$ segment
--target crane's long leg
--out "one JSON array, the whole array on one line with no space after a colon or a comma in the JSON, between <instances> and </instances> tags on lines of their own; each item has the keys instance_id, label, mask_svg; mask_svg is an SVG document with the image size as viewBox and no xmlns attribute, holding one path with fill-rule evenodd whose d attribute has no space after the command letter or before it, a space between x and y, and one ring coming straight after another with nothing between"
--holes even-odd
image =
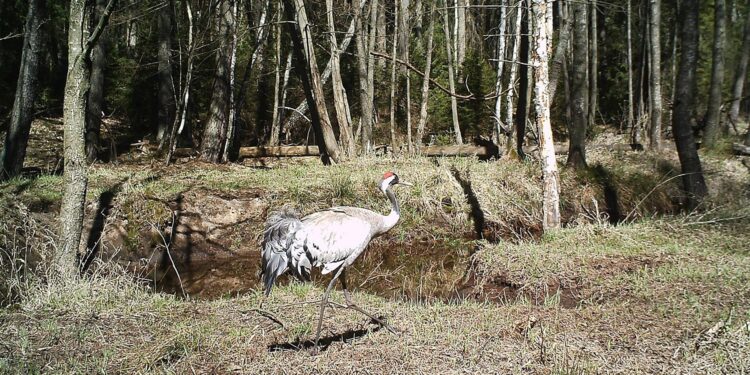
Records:
<instances>
[{"instance_id":1,"label":"crane's long leg","mask_svg":"<svg viewBox=\"0 0 750 375\"><path fill-rule=\"evenodd\" d=\"M322 324L325 308L328 303L328 298L331 290L339 276L342 274L344 267L340 267L339 269L333 277L328 286L321 301L320 310L317 328L315 343L315 347L317 350L318 346Z\"/></svg>"},{"instance_id":2,"label":"crane's long leg","mask_svg":"<svg viewBox=\"0 0 750 375\"><path fill-rule=\"evenodd\" d=\"M347 308L350 308L359 312L367 316L371 319L376 322L383 327L385 327L390 333L397 334L396 330L382 320L367 312L352 302L350 294L347 287L346 278L346 273L343 269L341 277L341 281L343 289L344 296L347 304Z\"/></svg>"}]
</instances>

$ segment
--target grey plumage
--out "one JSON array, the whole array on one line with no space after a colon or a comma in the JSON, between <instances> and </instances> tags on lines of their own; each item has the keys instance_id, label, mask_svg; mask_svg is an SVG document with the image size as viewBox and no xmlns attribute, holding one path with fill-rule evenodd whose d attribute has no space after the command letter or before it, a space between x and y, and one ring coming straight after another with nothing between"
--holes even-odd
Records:
<instances>
[{"instance_id":1,"label":"grey plumage","mask_svg":"<svg viewBox=\"0 0 750 375\"><path fill-rule=\"evenodd\" d=\"M292 243L296 232L302 225L299 219L299 215L293 208L285 206L281 210L270 213L267 219L263 237L262 250L262 278L266 295L270 293L276 278L286 272L288 268L288 260L287 249Z\"/></svg>"},{"instance_id":2,"label":"grey plumage","mask_svg":"<svg viewBox=\"0 0 750 375\"><path fill-rule=\"evenodd\" d=\"M384 177L380 185L381 190L389 199L392 205L390 214L384 215L368 210L355 207L335 207L308 215L302 218L294 209L287 207L269 214L265 227L262 246L262 277L266 296L270 293L276 278L290 270L297 277L303 280L308 280L312 266L321 267L323 274L351 265L364 250L372 239L386 232L396 224L400 216L398 204L390 187L399 183L398 176L389 172Z\"/></svg>"}]
</instances>

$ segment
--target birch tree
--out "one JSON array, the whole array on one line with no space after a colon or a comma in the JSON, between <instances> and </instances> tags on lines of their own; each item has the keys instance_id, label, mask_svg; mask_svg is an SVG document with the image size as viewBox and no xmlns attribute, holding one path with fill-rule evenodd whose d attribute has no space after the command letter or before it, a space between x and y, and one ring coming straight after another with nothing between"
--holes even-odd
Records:
<instances>
[{"instance_id":1,"label":"birch tree","mask_svg":"<svg viewBox=\"0 0 750 375\"><path fill-rule=\"evenodd\" d=\"M535 21L535 48L532 63L534 71L535 83L534 88L535 94L534 98L537 127L540 133L540 145L542 162L543 182L543 230L548 230L560 227L559 188L559 175L555 155L550 117L549 74L548 68L549 64L550 38L552 27L552 13L551 2L547 0L532 0L532 10Z\"/></svg>"},{"instance_id":2,"label":"birch tree","mask_svg":"<svg viewBox=\"0 0 750 375\"><path fill-rule=\"evenodd\" d=\"M522 35L523 26L525 25L523 17L523 1L519 0L515 7L516 13L515 17L514 40L512 49L509 79L509 88L506 97L506 122L510 128L508 133L506 146L507 150L506 154L512 158L523 158L522 142L523 136L519 136L519 130L526 123L525 114L520 114L526 110L521 110L526 103L521 103L519 98L519 115L524 118L518 117L514 122L514 102L515 86L520 65L523 75L527 69L525 63L528 62L528 48L524 47L523 61L518 62L522 46L527 43L528 39ZM524 94L528 88L528 81L522 78L519 90L519 95L522 90Z\"/></svg>"},{"instance_id":3,"label":"birch tree","mask_svg":"<svg viewBox=\"0 0 750 375\"><path fill-rule=\"evenodd\" d=\"M661 0L650 0L650 39L649 43L650 49L650 78L649 82L650 92L649 98L650 102L650 109L649 148L657 152L661 146L662 101L661 86L661 42L660 38L661 16Z\"/></svg>"},{"instance_id":4,"label":"birch tree","mask_svg":"<svg viewBox=\"0 0 750 375\"><path fill-rule=\"evenodd\" d=\"M493 132L495 136L494 142L499 145L501 134L505 133L502 121L502 101L503 97L501 94L503 90L502 80L505 55L506 35L506 2L501 0L500 2L498 26L497 61L495 91L497 97L495 101L494 116L495 124L495 128ZM514 85L511 80L509 86Z\"/></svg>"},{"instance_id":5,"label":"birch tree","mask_svg":"<svg viewBox=\"0 0 750 375\"><path fill-rule=\"evenodd\" d=\"M451 93L455 93L454 60L451 48L451 34L449 28L449 21L448 10L446 9L443 14L444 20L443 25L444 33L446 40L445 46L446 44L447 63L449 79L449 85ZM458 115L457 100L455 96L451 95L450 97L452 118L455 140L457 144L463 144L463 140L459 123Z\"/></svg>"},{"instance_id":6,"label":"birch tree","mask_svg":"<svg viewBox=\"0 0 750 375\"><path fill-rule=\"evenodd\" d=\"M435 4L433 1L429 14L429 24L427 32L427 43L426 58L421 90L421 96L420 115L417 128L416 141L417 147L421 146L428 117L429 90L430 86L430 79L434 39L435 8Z\"/></svg>"}]
</instances>

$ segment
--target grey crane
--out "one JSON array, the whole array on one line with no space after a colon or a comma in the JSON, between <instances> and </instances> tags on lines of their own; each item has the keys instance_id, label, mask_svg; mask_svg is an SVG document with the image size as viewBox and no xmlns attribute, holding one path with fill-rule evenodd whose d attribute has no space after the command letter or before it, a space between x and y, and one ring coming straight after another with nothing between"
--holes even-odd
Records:
<instances>
[{"instance_id":1,"label":"grey crane","mask_svg":"<svg viewBox=\"0 0 750 375\"><path fill-rule=\"evenodd\" d=\"M372 239L387 232L396 225L400 217L400 210L392 187L398 184L412 186L411 184L401 181L394 172L386 172L378 186L391 203L391 212L387 215L361 208L344 206L334 207L301 218L294 210L286 207L270 214L265 225L262 247L262 278L266 297L270 294L276 278L288 271L304 281L309 281L311 267L322 267L322 275L336 271L327 288L321 301L315 343L317 349L323 317L330 292L336 281L340 277L347 306L367 316L395 334L393 328L353 303L346 282L346 270L363 252Z\"/></svg>"}]
</instances>

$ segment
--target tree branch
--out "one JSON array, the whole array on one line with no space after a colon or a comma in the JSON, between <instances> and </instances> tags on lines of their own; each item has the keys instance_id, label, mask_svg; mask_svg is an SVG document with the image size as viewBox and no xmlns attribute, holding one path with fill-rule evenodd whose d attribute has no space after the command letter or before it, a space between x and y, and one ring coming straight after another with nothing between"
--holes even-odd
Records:
<instances>
[{"instance_id":1,"label":"tree branch","mask_svg":"<svg viewBox=\"0 0 750 375\"><path fill-rule=\"evenodd\" d=\"M437 87L442 91L448 95L455 97L459 99L466 100L478 99L485 100L494 99L508 91L508 89L502 93L498 93L489 95L479 98L473 95L463 95L457 94L444 87L433 78L429 78L429 81ZM394 61L405 66L419 75L424 78L425 74L417 68L409 63L397 58L394 58L389 55L379 52L375 51L371 51L370 54L377 57L382 58L389 60Z\"/></svg>"},{"instance_id":2,"label":"tree branch","mask_svg":"<svg viewBox=\"0 0 750 375\"><path fill-rule=\"evenodd\" d=\"M106 25L115 5L118 0L110 0L100 18L98 23L90 36L86 42L84 49L81 56L88 57L93 47L101 35Z\"/></svg>"}]
</instances>

